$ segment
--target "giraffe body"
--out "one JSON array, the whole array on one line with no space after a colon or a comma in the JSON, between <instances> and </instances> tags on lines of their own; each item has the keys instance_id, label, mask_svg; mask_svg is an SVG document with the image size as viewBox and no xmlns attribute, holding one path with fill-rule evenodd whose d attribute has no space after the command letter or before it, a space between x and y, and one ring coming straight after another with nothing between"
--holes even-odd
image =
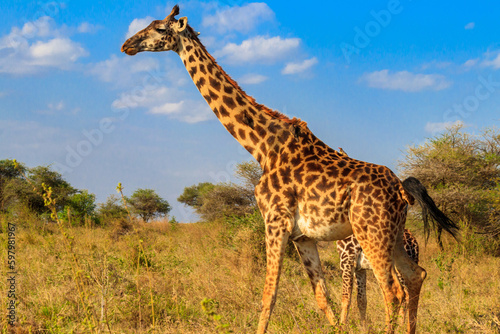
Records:
<instances>
[{"instance_id":1,"label":"giraffe body","mask_svg":"<svg viewBox=\"0 0 500 334\"><path fill-rule=\"evenodd\" d=\"M267 272L257 333L262 333L266 331L277 294L278 283L286 245L289 239L294 242L310 279L319 308L325 313L330 323L334 325L338 322L328 303L328 294L316 245L317 240L341 240L354 233L370 261L375 275L381 286L385 298L387 332L392 333L394 329L394 319L404 294L396 275L395 266L403 274L410 296L410 324L407 333L414 333L420 288L426 272L407 257L403 247L403 230L408 203L413 203L413 197L406 193L400 180L386 167L359 161L343 155L324 144L308 128L305 122L295 118L291 119L258 103L244 92L224 71L207 51L198 38L198 34L188 25L186 17L175 18L180 9L176 6L164 20L153 21L149 26L126 41L121 50L130 55L145 51L174 51L178 53L189 74L203 97L227 131L259 162L263 170L263 175L255 190L257 202L265 221L266 237Z\"/></svg>"},{"instance_id":2,"label":"giraffe body","mask_svg":"<svg viewBox=\"0 0 500 334\"><path fill-rule=\"evenodd\" d=\"M345 239L337 241L337 249L340 256L340 266L342 274L342 281L341 324L346 324L351 300L353 283L354 278L356 278L357 286L357 304L361 320L362 326L367 332L367 325L366 310L367 306L366 289L366 271L371 270L371 266L362 249L353 234ZM419 248L417 240L408 229L405 229L403 238L405 251L412 260L418 265L419 260ZM406 299L403 304L400 314L401 319L404 324L406 307L408 300ZM405 286L404 279L398 274L399 282Z\"/></svg>"}]
</instances>

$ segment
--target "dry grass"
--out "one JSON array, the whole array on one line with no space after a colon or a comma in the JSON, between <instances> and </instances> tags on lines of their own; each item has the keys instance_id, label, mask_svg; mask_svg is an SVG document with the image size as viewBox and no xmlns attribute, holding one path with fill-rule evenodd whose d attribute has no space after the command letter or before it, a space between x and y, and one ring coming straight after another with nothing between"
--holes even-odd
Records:
<instances>
[{"instance_id":1,"label":"dry grass","mask_svg":"<svg viewBox=\"0 0 500 334\"><path fill-rule=\"evenodd\" d=\"M121 224L105 229L73 228L67 231L74 242L69 250L58 228L20 227L17 234L17 258L19 270L17 288L19 302L17 310L18 324L8 330L15 333L198 333L253 333L256 329L266 266L254 247L245 242L250 238L249 231L229 232L222 224L173 224L158 222L129 228ZM418 333L500 333L500 259L481 255L468 255L453 245L447 245L448 252L440 253L435 244L421 248L421 265L428 271L428 278L424 284L419 315ZM277 302L269 327L269 333L336 333L315 305L309 281L300 264L291 258L286 258ZM341 285L337 254L332 243L321 243L320 250L332 299L338 312ZM372 274L368 284L368 310L374 333L382 332L384 315L381 295ZM78 258L91 311L99 322L94 326L86 320L72 272L72 255ZM350 317L351 333L357 333L359 321L354 299ZM0 304L6 305L6 281L1 279ZM3 309L1 321L3 332L8 332ZM6 235L2 232L0 239L2 245L6 245ZM1 260L5 263L5 251Z\"/></svg>"}]
</instances>

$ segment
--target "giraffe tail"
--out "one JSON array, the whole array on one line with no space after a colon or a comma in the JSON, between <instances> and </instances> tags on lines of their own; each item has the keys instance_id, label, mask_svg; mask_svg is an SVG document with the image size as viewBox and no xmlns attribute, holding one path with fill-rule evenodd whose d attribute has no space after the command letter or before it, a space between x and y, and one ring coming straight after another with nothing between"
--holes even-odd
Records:
<instances>
[{"instance_id":1,"label":"giraffe tail","mask_svg":"<svg viewBox=\"0 0 500 334\"><path fill-rule=\"evenodd\" d=\"M419 180L413 177L409 177L401 183L405 191L412 195L422 208L422 217L424 224L424 232L427 241L430 233L429 215L432 219L432 228L436 230L437 225L449 233L458 241L460 238L459 227L438 208L432 198L428 194L426 189Z\"/></svg>"}]
</instances>

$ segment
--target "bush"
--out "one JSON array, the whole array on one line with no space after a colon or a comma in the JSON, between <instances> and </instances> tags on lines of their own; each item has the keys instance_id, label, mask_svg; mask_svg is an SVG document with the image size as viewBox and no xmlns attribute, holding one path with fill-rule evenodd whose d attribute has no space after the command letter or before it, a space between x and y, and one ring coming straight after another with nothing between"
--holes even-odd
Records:
<instances>
[{"instance_id":1,"label":"bush","mask_svg":"<svg viewBox=\"0 0 500 334\"><path fill-rule=\"evenodd\" d=\"M459 222L470 233L479 233L491 243L497 244L500 240L500 132L490 129L483 130L479 136L465 133L462 125L458 125L447 130L444 134L428 140L422 145L409 147L403 161L399 163L404 176L413 176L420 180L427 188L430 194L443 211L455 221Z\"/></svg>"},{"instance_id":2,"label":"bush","mask_svg":"<svg viewBox=\"0 0 500 334\"><path fill-rule=\"evenodd\" d=\"M244 188L235 184L221 183L216 185L202 196L202 205L197 210L197 211L205 221L209 221L220 220L230 216L243 216L252 213L255 207L254 203L255 203L254 195Z\"/></svg>"},{"instance_id":3,"label":"bush","mask_svg":"<svg viewBox=\"0 0 500 334\"><path fill-rule=\"evenodd\" d=\"M116 220L124 219L128 214L126 209L123 207L121 199L114 195L110 195L107 199L105 203L99 203L97 211L97 215L103 224L108 224Z\"/></svg>"},{"instance_id":4,"label":"bush","mask_svg":"<svg viewBox=\"0 0 500 334\"><path fill-rule=\"evenodd\" d=\"M91 194L86 190L84 190L79 192L68 197L67 203L62 214L63 219L72 223L72 225L84 225L86 220L89 220L95 224L99 222L96 215L95 208L96 210L95 198L95 194Z\"/></svg>"}]
</instances>

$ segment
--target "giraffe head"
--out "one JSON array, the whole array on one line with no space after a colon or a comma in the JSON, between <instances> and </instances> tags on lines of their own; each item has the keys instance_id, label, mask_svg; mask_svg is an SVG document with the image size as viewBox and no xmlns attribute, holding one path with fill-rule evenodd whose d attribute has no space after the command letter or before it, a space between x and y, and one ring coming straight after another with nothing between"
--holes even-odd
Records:
<instances>
[{"instance_id":1,"label":"giraffe head","mask_svg":"<svg viewBox=\"0 0 500 334\"><path fill-rule=\"evenodd\" d=\"M179 36L188 30L187 17L182 17L177 20L175 16L179 14L179 8L176 4L169 15L163 20L155 20L147 27L137 33L126 41L122 46L121 51L129 55L133 55L143 51L149 51L156 52L173 50L176 51L179 49L180 40Z\"/></svg>"}]
</instances>

